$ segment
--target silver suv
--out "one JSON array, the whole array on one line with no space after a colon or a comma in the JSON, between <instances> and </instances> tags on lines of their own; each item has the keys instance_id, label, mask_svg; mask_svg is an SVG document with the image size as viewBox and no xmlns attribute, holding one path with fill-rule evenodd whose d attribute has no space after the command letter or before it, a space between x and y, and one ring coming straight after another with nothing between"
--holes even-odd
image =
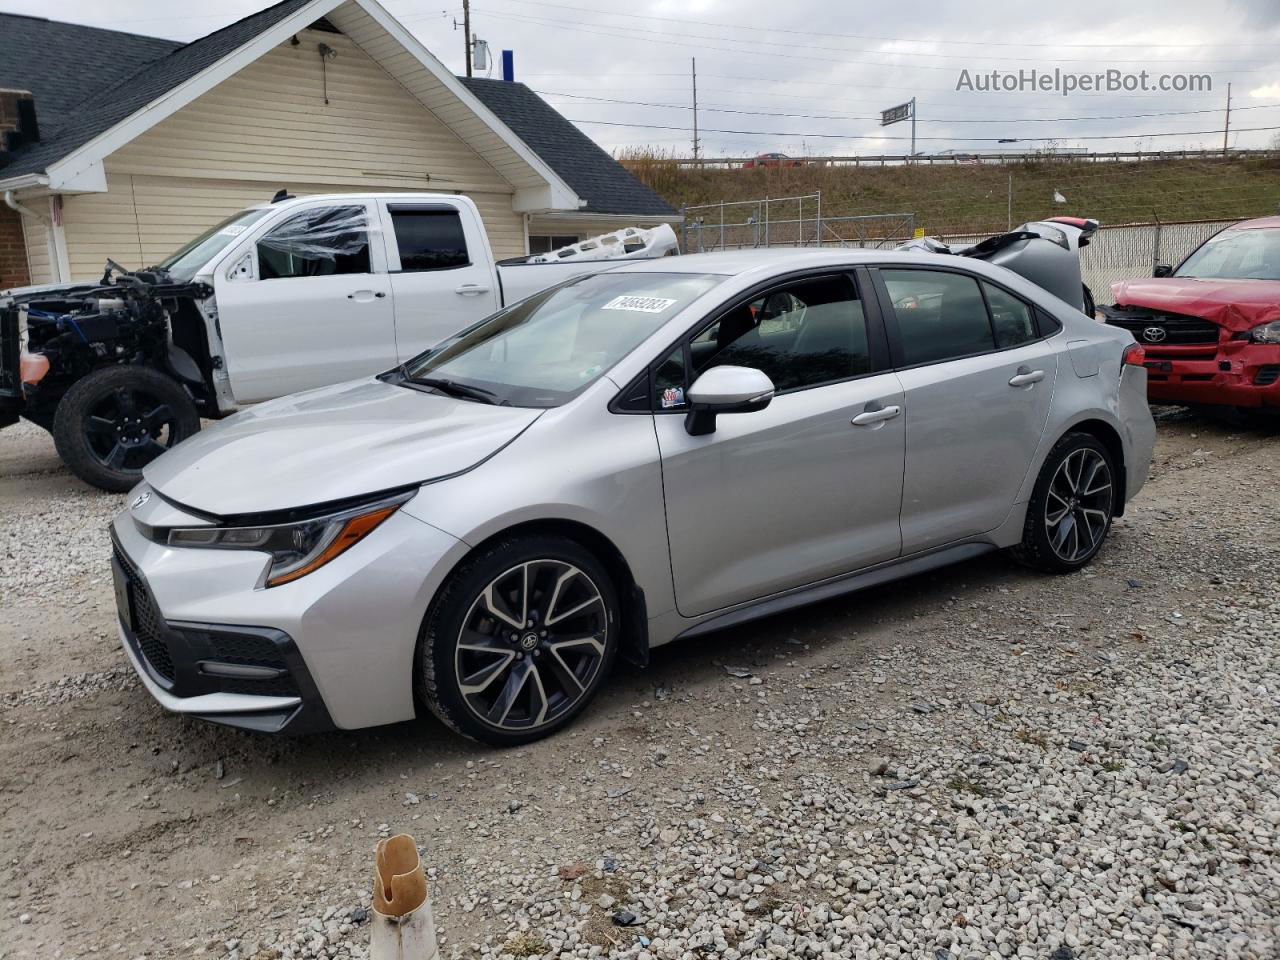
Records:
<instances>
[{"instance_id":1,"label":"silver suv","mask_svg":"<svg viewBox=\"0 0 1280 960\"><path fill-rule=\"evenodd\" d=\"M201 432L150 464L112 529L121 640L149 692L168 709L261 731L353 728L410 719L423 704L454 730L492 744L521 744L560 729L586 706L618 658L643 666L650 648L999 549L1038 570L1066 573L1085 565L1101 549L1111 522L1145 481L1154 438L1141 350L1126 332L1102 325L1004 268L930 253L838 250L707 254L628 264L539 293L451 337L392 372L264 403Z\"/></svg>"}]
</instances>

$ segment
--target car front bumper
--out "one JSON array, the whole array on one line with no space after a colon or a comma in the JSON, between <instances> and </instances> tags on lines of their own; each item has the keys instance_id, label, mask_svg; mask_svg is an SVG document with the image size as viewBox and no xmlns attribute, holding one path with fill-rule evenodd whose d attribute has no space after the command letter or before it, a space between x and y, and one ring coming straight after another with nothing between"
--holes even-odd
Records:
<instances>
[{"instance_id":1,"label":"car front bumper","mask_svg":"<svg viewBox=\"0 0 1280 960\"><path fill-rule=\"evenodd\" d=\"M120 513L111 526L120 643L149 693L166 709L219 723L262 732L302 733L332 728L350 729L410 719L414 716L414 656L421 621L436 589L467 547L459 541L401 510L331 563L294 582L267 589L259 587L269 557L252 551L170 547L146 537L138 523L162 526L204 523L153 494L148 504Z\"/></svg>"},{"instance_id":2,"label":"car front bumper","mask_svg":"<svg viewBox=\"0 0 1280 960\"><path fill-rule=\"evenodd\" d=\"M1147 356L1145 364L1148 371L1148 395L1153 402L1280 408L1280 345L1258 344L1240 340L1224 340L1205 349L1194 347L1156 347L1144 344Z\"/></svg>"}]
</instances>

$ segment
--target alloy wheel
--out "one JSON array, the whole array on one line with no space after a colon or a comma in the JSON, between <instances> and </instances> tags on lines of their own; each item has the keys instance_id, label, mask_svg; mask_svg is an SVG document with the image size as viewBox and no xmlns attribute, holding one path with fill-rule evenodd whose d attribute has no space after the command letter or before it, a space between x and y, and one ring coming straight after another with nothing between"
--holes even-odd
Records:
<instances>
[{"instance_id":1,"label":"alloy wheel","mask_svg":"<svg viewBox=\"0 0 1280 960\"><path fill-rule=\"evenodd\" d=\"M1113 495L1111 470L1106 460L1097 450L1086 447L1071 452L1058 467L1049 486L1045 509L1045 525L1050 546L1062 561L1076 563L1090 557L1099 547L1106 532L1111 514Z\"/></svg>"},{"instance_id":2,"label":"alloy wheel","mask_svg":"<svg viewBox=\"0 0 1280 960\"><path fill-rule=\"evenodd\" d=\"M145 390L117 390L106 396L92 408L84 425L89 447L98 462L113 470L137 470L166 451L175 432L177 417L168 404Z\"/></svg>"},{"instance_id":3,"label":"alloy wheel","mask_svg":"<svg viewBox=\"0 0 1280 960\"><path fill-rule=\"evenodd\" d=\"M463 621L454 655L457 683L468 709L485 723L504 730L527 731L549 725L572 709L590 690L604 660L608 638L608 610L598 585L580 568L562 560L537 559L514 566L492 580L474 599Z\"/></svg>"}]
</instances>

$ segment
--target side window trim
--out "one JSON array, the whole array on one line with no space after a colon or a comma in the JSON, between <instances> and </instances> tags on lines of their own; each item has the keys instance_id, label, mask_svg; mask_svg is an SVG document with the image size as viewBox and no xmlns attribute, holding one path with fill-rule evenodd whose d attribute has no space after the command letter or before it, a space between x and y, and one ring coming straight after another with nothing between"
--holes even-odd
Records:
<instances>
[{"instance_id":1,"label":"side window trim","mask_svg":"<svg viewBox=\"0 0 1280 960\"><path fill-rule=\"evenodd\" d=\"M1045 312L1042 308L993 280L950 265L933 265L876 263L864 267L870 275L884 320L885 330L888 336L893 371L911 369L1001 353L1044 341L1061 331L1062 325L1053 320L1053 329L1046 331L1042 322ZM881 269L953 273L968 277L977 282L987 314L988 324L992 333L993 349L909 365L905 363L897 317L881 273ZM984 286L990 284L1028 307L1035 321L1037 337L1005 347L993 346L997 341L992 314Z\"/></svg>"}]
</instances>

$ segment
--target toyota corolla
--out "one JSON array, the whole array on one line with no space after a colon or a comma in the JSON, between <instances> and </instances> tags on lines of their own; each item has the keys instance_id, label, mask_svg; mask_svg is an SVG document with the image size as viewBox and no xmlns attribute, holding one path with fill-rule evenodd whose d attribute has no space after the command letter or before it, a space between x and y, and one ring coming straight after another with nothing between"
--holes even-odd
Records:
<instances>
[{"instance_id":1,"label":"toyota corolla","mask_svg":"<svg viewBox=\"0 0 1280 960\"><path fill-rule=\"evenodd\" d=\"M651 648L1000 549L1037 570L1066 573L1088 564L1145 478L1154 439L1141 346L1001 267L933 254L839 250L706 254L631 264L555 287L495 314L384 375L270 401L203 431L151 463L112 529L120 634L125 652L153 697L170 710L263 732L350 728L407 720L425 707L456 731L495 745L525 743L566 725L588 704L617 660L643 666Z\"/></svg>"}]
</instances>

